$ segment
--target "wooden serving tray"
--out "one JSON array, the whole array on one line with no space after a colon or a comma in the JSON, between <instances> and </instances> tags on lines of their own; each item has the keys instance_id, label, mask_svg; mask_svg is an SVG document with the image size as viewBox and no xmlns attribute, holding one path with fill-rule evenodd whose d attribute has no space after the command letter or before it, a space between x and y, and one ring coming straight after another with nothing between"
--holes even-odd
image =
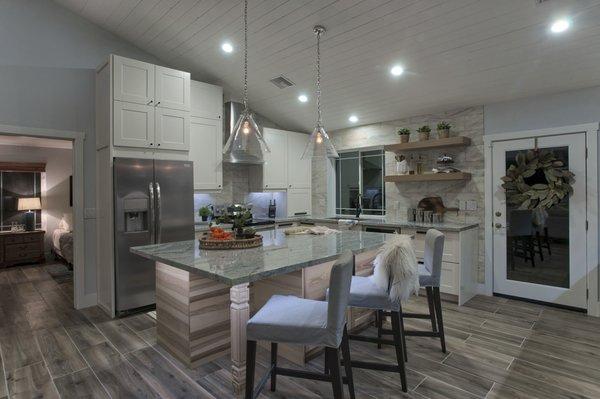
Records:
<instances>
[{"instance_id":1,"label":"wooden serving tray","mask_svg":"<svg viewBox=\"0 0 600 399\"><path fill-rule=\"evenodd\" d=\"M204 236L199 239L199 245L200 249L213 250L220 250L243 249L258 247L262 246L263 242L263 239L261 235L255 235L254 237L250 238L239 239L235 238L228 240L217 240L209 238L209 234L205 234Z\"/></svg>"}]
</instances>

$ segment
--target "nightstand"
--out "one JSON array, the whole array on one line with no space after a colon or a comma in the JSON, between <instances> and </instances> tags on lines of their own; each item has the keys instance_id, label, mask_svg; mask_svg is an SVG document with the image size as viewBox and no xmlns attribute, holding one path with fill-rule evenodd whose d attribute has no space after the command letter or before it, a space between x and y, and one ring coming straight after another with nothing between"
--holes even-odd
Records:
<instances>
[{"instance_id":1,"label":"nightstand","mask_svg":"<svg viewBox=\"0 0 600 399\"><path fill-rule=\"evenodd\" d=\"M0 267L5 267L19 264L32 263L41 263L45 261L44 250L44 239L45 231L41 230L34 231L12 232L0 232Z\"/></svg>"}]
</instances>

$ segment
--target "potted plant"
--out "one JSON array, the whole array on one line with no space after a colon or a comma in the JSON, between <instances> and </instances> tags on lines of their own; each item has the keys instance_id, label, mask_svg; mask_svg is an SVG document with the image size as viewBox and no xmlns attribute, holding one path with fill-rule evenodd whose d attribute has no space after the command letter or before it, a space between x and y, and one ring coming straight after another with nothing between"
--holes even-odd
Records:
<instances>
[{"instance_id":1,"label":"potted plant","mask_svg":"<svg viewBox=\"0 0 600 399\"><path fill-rule=\"evenodd\" d=\"M213 215L212 214L211 210L206 206L204 206L199 209L199 216L201 217L202 221L207 221L209 216Z\"/></svg>"},{"instance_id":2,"label":"potted plant","mask_svg":"<svg viewBox=\"0 0 600 399\"><path fill-rule=\"evenodd\" d=\"M429 140L429 136L431 131L431 128L427 125L425 125L417 129L417 131L419 134L419 141L424 141Z\"/></svg>"},{"instance_id":3,"label":"potted plant","mask_svg":"<svg viewBox=\"0 0 600 399\"><path fill-rule=\"evenodd\" d=\"M450 124L444 121L439 122L437 125L438 138L442 139L450 137L449 136L451 126Z\"/></svg>"},{"instance_id":4,"label":"potted plant","mask_svg":"<svg viewBox=\"0 0 600 399\"><path fill-rule=\"evenodd\" d=\"M407 128L400 128L397 133L400 137L401 143L407 143L409 140L411 131Z\"/></svg>"}]
</instances>

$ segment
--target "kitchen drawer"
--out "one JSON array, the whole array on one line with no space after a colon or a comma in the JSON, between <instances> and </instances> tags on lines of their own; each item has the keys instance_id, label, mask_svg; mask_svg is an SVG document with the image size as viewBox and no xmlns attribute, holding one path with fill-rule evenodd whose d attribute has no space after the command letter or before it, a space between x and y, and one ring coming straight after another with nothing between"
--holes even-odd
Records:
<instances>
[{"instance_id":1,"label":"kitchen drawer","mask_svg":"<svg viewBox=\"0 0 600 399\"><path fill-rule=\"evenodd\" d=\"M444 232L445 238L443 256L443 261L450 262L459 263L460 259L459 246L459 234L456 232ZM414 239L414 248L417 258L422 259L424 255L424 247L425 237L427 229L404 229L400 230L402 234L413 235Z\"/></svg>"}]
</instances>

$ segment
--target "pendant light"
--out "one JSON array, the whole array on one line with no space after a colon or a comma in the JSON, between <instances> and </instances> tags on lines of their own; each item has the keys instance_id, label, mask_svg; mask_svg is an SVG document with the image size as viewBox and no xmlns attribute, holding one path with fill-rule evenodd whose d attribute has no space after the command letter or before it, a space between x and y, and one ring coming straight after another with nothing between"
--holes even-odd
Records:
<instances>
[{"instance_id":1,"label":"pendant light","mask_svg":"<svg viewBox=\"0 0 600 399\"><path fill-rule=\"evenodd\" d=\"M339 158L339 155L328 135L322 123L321 96L320 54L320 39L322 34L327 30L322 26L318 25L313 28L313 32L317 35L316 71L316 88L317 110L317 122L303 153L302 159L311 158Z\"/></svg>"},{"instance_id":2,"label":"pendant light","mask_svg":"<svg viewBox=\"0 0 600 399\"><path fill-rule=\"evenodd\" d=\"M248 22L247 18L248 0L244 0L244 87L243 102L244 108L239 117L223 149L224 161L235 163L251 163L260 164L264 163L263 152L271 152L263 138L259 127L254 118L253 114L248 107L248 85L247 81L248 73Z\"/></svg>"}]
</instances>

